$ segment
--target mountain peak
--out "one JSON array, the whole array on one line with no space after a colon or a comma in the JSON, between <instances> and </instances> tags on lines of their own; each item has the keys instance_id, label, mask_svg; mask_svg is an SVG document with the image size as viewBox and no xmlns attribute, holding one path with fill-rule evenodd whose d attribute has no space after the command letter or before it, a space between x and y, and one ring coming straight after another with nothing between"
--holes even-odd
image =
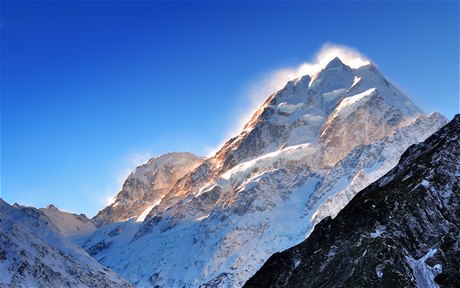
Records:
<instances>
[{"instance_id":1,"label":"mountain peak","mask_svg":"<svg viewBox=\"0 0 460 288\"><path fill-rule=\"evenodd\" d=\"M336 68L344 66L344 64L340 59L340 58L336 56L336 57L331 60L326 66L325 69Z\"/></svg>"},{"instance_id":2,"label":"mountain peak","mask_svg":"<svg viewBox=\"0 0 460 288\"><path fill-rule=\"evenodd\" d=\"M52 204L49 204L46 208L46 209L55 210L59 210L57 207Z\"/></svg>"},{"instance_id":3,"label":"mountain peak","mask_svg":"<svg viewBox=\"0 0 460 288\"><path fill-rule=\"evenodd\" d=\"M151 159L142 165L138 166L128 177L119 193L118 193L114 202L99 212L92 220L96 226L100 226L104 224L128 220L133 217L137 217L137 221L143 221L146 215L171 188L179 179L199 165L204 159L188 152L174 152L161 155Z\"/></svg>"},{"instance_id":4,"label":"mountain peak","mask_svg":"<svg viewBox=\"0 0 460 288\"><path fill-rule=\"evenodd\" d=\"M453 119L452 122L455 123L460 123L460 114L456 114ZM437 113L436 111L435 113Z\"/></svg>"}]
</instances>

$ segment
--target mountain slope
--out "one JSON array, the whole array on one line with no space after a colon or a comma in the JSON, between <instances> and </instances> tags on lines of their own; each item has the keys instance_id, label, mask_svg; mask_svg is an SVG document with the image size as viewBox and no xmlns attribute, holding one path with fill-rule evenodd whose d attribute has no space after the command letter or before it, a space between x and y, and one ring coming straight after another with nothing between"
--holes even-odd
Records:
<instances>
[{"instance_id":1,"label":"mountain slope","mask_svg":"<svg viewBox=\"0 0 460 288\"><path fill-rule=\"evenodd\" d=\"M226 142L220 150L178 181L150 211L141 225L109 226L89 237L84 246L98 261L120 273L138 286L152 286L167 287L176 286L195 287L199 286L240 287L274 253L300 243L308 236L314 224L327 216L336 214L357 192L383 175L396 165L400 155L412 144L422 141L447 122L439 113L425 115L407 97L384 78L373 64L369 64L353 69L336 58L315 75L307 75L289 82L284 88L270 96L254 115L239 135Z\"/></svg>"},{"instance_id":2,"label":"mountain slope","mask_svg":"<svg viewBox=\"0 0 460 288\"><path fill-rule=\"evenodd\" d=\"M0 286L5 287L128 287L132 286L118 275L98 263L82 249L63 237L45 214L39 210L31 207L11 206L0 198Z\"/></svg>"},{"instance_id":3,"label":"mountain slope","mask_svg":"<svg viewBox=\"0 0 460 288\"><path fill-rule=\"evenodd\" d=\"M146 163L136 168L128 177L124 183L122 189L116 196L113 203L99 212L92 220L98 227L106 224L128 220L129 218L136 217L139 221L143 221L147 213L152 209L180 178L195 168L201 163L203 159L187 152L180 153L168 153L151 159Z\"/></svg>"},{"instance_id":4,"label":"mountain slope","mask_svg":"<svg viewBox=\"0 0 460 288\"><path fill-rule=\"evenodd\" d=\"M214 156L207 160L191 173L181 179L162 200L160 204L148 214L147 219L171 207L186 196L200 194L204 187L216 184L215 180L222 176L228 180L242 182L247 173L228 174L240 164L246 163L273 152L283 158L286 150L299 144L297 157L308 157L308 165L313 168L328 169L345 157L356 147L365 144L369 144L391 135L400 128L408 125L417 117L423 114L404 94L392 85L380 74L375 66L371 64L353 70L335 57L318 75L307 75L291 81L281 90L270 96L245 127L241 134L229 140ZM436 115L436 121L441 121L442 116ZM251 172L251 167L247 166L246 172ZM234 177L243 174L242 177Z\"/></svg>"},{"instance_id":5,"label":"mountain slope","mask_svg":"<svg viewBox=\"0 0 460 288\"><path fill-rule=\"evenodd\" d=\"M73 241L77 241L82 238L94 232L96 228L90 220L83 214L78 215L62 211L53 205L49 205L48 207L39 209L43 212L59 231L61 235Z\"/></svg>"},{"instance_id":6,"label":"mountain slope","mask_svg":"<svg viewBox=\"0 0 460 288\"><path fill-rule=\"evenodd\" d=\"M309 238L302 243L281 253L274 254L255 275L246 283L245 287L439 287L457 287L460 282L460 229L458 225L460 221L460 127L460 115L457 115L452 121L424 142L409 148L402 156L398 165L386 175L361 192L339 213L335 219L327 218L318 224Z\"/></svg>"}]
</instances>

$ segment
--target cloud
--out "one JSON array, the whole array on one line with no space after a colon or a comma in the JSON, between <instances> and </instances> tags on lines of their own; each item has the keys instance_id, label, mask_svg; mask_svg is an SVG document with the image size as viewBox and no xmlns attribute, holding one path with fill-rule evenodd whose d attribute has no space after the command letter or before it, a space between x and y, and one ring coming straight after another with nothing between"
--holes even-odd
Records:
<instances>
[{"instance_id":1,"label":"cloud","mask_svg":"<svg viewBox=\"0 0 460 288\"><path fill-rule=\"evenodd\" d=\"M289 67L279 68L266 73L261 79L250 86L246 94L245 105L245 109L237 114L242 115L234 121L234 123L225 135L224 141L216 148L207 147L208 156L212 156L228 139L238 134L242 131L244 126L250 119L255 112L260 108L263 103L270 95L284 87L288 81L307 75L314 75L321 71L333 58L339 57L343 63L353 68L357 68L370 63L367 57L360 53L356 49L341 45L325 43L310 61L302 63L294 67Z\"/></svg>"}]
</instances>

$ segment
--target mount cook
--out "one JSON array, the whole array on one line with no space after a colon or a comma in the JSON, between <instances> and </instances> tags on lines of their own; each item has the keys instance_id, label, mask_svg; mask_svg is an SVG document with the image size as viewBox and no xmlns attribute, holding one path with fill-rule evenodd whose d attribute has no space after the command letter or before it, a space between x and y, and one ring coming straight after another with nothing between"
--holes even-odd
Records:
<instances>
[{"instance_id":1,"label":"mount cook","mask_svg":"<svg viewBox=\"0 0 460 288\"><path fill-rule=\"evenodd\" d=\"M426 115L408 98L385 78L371 62L356 68L349 67L338 58L334 58L319 72L289 81L284 88L272 94L256 112L240 134L228 140L216 154L206 160L187 153L169 154L155 158L135 170L128 178L112 204L99 212L91 221L98 229L93 233L76 241L100 263L118 273L134 285L142 287L241 287L263 264L271 255L300 243L307 238L316 223L327 217L333 217L361 190L391 170L398 162L400 156L411 145L423 141L446 123L446 119L439 113Z\"/></svg>"},{"instance_id":2,"label":"mount cook","mask_svg":"<svg viewBox=\"0 0 460 288\"><path fill-rule=\"evenodd\" d=\"M439 113L425 115L399 90L383 77L372 63L353 69L336 57L318 73L289 81L283 89L271 95L255 113L239 135L227 141L220 150L178 181L150 211L141 224L132 220L103 226L82 245L101 263L119 273L135 285L165 287L240 287L259 269L269 256L301 242L308 236L315 223L327 216L335 216L355 194L393 168L406 148L425 139L447 122ZM99 222L98 215L93 221Z\"/></svg>"}]
</instances>

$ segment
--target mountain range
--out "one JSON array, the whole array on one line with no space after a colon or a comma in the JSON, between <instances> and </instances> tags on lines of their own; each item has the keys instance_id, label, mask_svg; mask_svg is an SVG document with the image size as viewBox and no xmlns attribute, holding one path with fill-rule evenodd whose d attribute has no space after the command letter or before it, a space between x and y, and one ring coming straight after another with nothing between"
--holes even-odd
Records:
<instances>
[{"instance_id":1,"label":"mountain range","mask_svg":"<svg viewBox=\"0 0 460 288\"><path fill-rule=\"evenodd\" d=\"M52 223L51 219L42 211L36 208L17 205L12 206L0 199L0 281L0 287L132 287L128 282L115 273L104 267L91 257L80 247L65 237L66 233L62 233L65 225L58 227ZM73 227L63 232L70 232ZM47 210L56 208L50 206ZM74 223L79 221L68 221Z\"/></svg>"},{"instance_id":2,"label":"mountain range","mask_svg":"<svg viewBox=\"0 0 460 288\"><path fill-rule=\"evenodd\" d=\"M341 211L357 193L386 174L395 166L406 149L424 140L448 122L440 113L425 114L402 92L388 81L370 61L354 69L335 57L321 71L289 81L284 88L270 95L238 135L230 139L213 156L202 158L189 153L172 153L153 158L133 171L112 203L91 219L78 215L57 213L52 206L42 210L61 236L79 245L98 262L122 276L133 285L141 287L240 287L263 266L267 260L271 255L313 238L317 230L333 218L342 216ZM258 278L257 273L247 285L257 285ZM420 254L412 253L410 257L415 261ZM282 282L289 271L279 276ZM318 222L314 233L309 237Z\"/></svg>"},{"instance_id":3,"label":"mountain range","mask_svg":"<svg viewBox=\"0 0 460 288\"><path fill-rule=\"evenodd\" d=\"M105 226L92 235L83 245L99 262L119 273L135 285L168 287L175 286L195 287L200 286L240 287L274 253L288 248L303 241L316 223L326 216L335 216L355 194L393 168L406 148L415 143L422 141L447 122L441 114L426 115L384 77L372 63L353 69L336 57L318 73L292 80L281 90L270 96L256 112L240 134L226 142L220 150L178 181L150 211L141 224L132 220Z\"/></svg>"}]
</instances>

